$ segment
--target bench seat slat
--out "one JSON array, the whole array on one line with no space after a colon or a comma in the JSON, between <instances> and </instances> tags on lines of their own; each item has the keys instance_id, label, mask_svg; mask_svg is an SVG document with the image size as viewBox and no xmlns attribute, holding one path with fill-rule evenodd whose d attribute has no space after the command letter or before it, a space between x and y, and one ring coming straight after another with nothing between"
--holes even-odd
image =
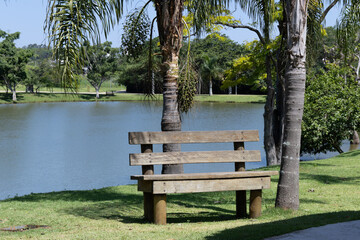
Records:
<instances>
[{"instance_id":1,"label":"bench seat slat","mask_svg":"<svg viewBox=\"0 0 360 240\"><path fill-rule=\"evenodd\" d=\"M235 131L180 131L158 132L129 132L129 144L154 144L187 143L207 143L230 142L240 142L259 141L259 135L257 130L237 130Z\"/></svg>"},{"instance_id":2,"label":"bench seat slat","mask_svg":"<svg viewBox=\"0 0 360 240\"><path fill-rule=\"evenodd\" d=\"M200 179L194 180L190 179L186 180L162 181L140 181L138 187L140 191L149 192L156 194L186 193L208 192L227 191L252 190L257 190L266 189L270 188L270 176L264 176L266 177L242 178L215 179Z\"/></svg>"},{"instance_id":3,"label":"bench seat slat","mask_svg":"<svg viewBox=\"0 0 360 240\"><path fill-rule=\"evenodd\" d=\"M278 171L244 171L242 172L224 172L202 173L197 173L175 174L167 174L145 175L137 175L131 176L131 179L134 180L163 181L162 180L180 180L203 179L223 179L240 178L263 177L275 175L278 175Z\"/></svg>"},{"instance_id":4,"label":"bench seat slat","mask_svg":"<svg viewBox=\"0 0 360 240\"><path fill-rule=\"evenodd\" d=\"M155 153L151 153L129 154L130 166L149 165L172 164L202 163L216 163L239 162L260 162L261 158L260 151L256 150L245 150L243 151L214 151L182 152L175 152Z\"/></svg>"}]
</instances>

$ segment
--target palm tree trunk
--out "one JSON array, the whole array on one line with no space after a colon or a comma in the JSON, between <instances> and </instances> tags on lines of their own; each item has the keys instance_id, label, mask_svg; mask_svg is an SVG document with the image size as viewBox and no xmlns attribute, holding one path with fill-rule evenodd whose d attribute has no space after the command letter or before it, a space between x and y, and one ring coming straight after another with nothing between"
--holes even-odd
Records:
<instances>
[{"instance_id":1,"label":"palm tree trunk","mask_svg":"<svg viewBox=\"0 0 360 240\"><path fill-rule=\"evenodd\" d=\"M280 46L277 52L276 63L276 109L274 113L274 117L273 124L274 122L273 131L274 136L277 158L277 164L280 165L281 163L282 152L282 148L284 129L284 117L285 101L284 97L285 89L284 84L285 86L285 79L286 61L284 61L287 53L285 48L287 35L286 18L286 13L285 0L281 0L281 4L283 5L283 20L279 21L278 29L282 37Z\"/></svg>"},{"instance_id":2,"label":"palm tree trunk","mask_svg":"<svg viewBox=\"0 0 360 240\"><path fill-rule=\"evenodd\" d=\"M267 80L266 78L267 86L267 95L264 112L264 145L266 156L267 166L277 165L277 160L276 147L275 143L273 127L274 125L274 117L275 93L272 81L271 74L270 56L268 55L266 58Z\"/></svg>"},{"instance_id":3,"label":"palm tree trunk","mask_svg":"<svg viewBox=\"0 0 360 240\"><path fill-rule=\"evenodd\" d=\"M266 79L267 91L267 95L264 112L264 143L266 155L267 165L269 166L278 164L277 158L275 141L274 136L274 129L273 131L275 117L274 119L275 97L275 90L273 85L271 67L272 69L271 58L271 54L272 53L268 52L265 58L266 72L267 76ZM266 49L270 42L270 15L269 11L265 9L264 14L264 30L263 28L265 45ZM264 1L263 4L264 8L267 9L269 5L268 1Z\"/></svg>"},{"instance_id":4,"label":"palm tree trunk","mask_svg":"<svg viewBox=\"0 0 360 240\"><path fill-rule=\"evenodd\" d=\"M163 111L161 125L162 131L181 131L181 123L180 114L178 109L177 94L178 87L177 82L179 75L178 59L182 41L183 24L182 22L183 0L167 0L169 1L156 0L155 3L160 41L163 59L162 60L161 70L163 75ZM183 173L183 166L181 165L163 165L162 172L164 174ZM182 150L180 144L163 144L163 152L177 152Z\"/></svg>"},{"instance_id":5,"label":"palm tree trunk","mask_svg":"<svg viewBox=\"0 0 360 240\"><path fill-rule=\"evenodd\" d=\"M213 94L213 85L211 77L210 76L209 85L209 95L212 96Z\"/></svg>"},{"instance_id":6,"label":"palm tree trunk","mask_svg":"<svg viewBox=\"0 0 360 240\"><path fill-rule=\"evenodd\" d=\"M299 205L299 162L300 152L301 130L301 126L304 104L304 99L306 75L306 70L305 66L306 58L306 36L307 14L307 0L288 0L286 5L287 27L288 31L287 38L288 53L287 60L287 66L285 76L285 115L284 135L280 176L276 200L276 207L287 209L298 209Z\"/></svg>"}]
</instances>

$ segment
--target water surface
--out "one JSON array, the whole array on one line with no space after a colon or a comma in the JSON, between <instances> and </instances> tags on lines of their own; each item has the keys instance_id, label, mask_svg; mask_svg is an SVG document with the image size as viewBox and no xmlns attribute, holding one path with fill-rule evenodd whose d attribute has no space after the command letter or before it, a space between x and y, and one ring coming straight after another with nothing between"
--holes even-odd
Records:
<instances>
[{"instance_id":1,"label":"water surface","mask_svg":"<svg viewBox=\"0 0 360 240\"><path fill-rule=\"evenodd\" d=\"M0 162L0 199L32 193L68 190L83 190L134 183L130 179L130 175L141 173L141 167L130 167L128 161L128 153L140 153L140 146L129 146L128 139L128 131L160 131L160 127L162 106L161 102L106 102L96 103L83 102L79 103L49 103L4 105L0 105L0 151L2 155ZM245 143L245 149L262 149L262 162L256 163L247 163L247 169L265 166L265 155L263 149L263 104L248 104L198 103L191 112L182 116L182 130L186 131L195 130L244 130L257 129L260 133L260 141L256 143ZM193 164L185 167L185 172L233 171L233 164ZM182 149L187 151L204 150L230 150L234 148L230 142L221 144L203 144L183 145ZM161 146L155 146L154 151L161 151ZM159 166L155 171L160 172Z\"/></svg>"}]
</instances>

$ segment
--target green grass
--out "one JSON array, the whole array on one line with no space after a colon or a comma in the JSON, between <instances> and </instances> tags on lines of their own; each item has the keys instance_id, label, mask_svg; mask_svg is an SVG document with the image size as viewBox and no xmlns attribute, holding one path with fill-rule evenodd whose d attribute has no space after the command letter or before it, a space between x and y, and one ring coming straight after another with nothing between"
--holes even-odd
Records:
<instances>
[{"instance_id":1,"label":"green grass","mask_svg":"<svg viewBox=\"0 0 360 240\"><path fill-rule=\"evenodd\" d=\"M266 97L265 95L214 95L212 96L206 95L195 96L195 101L206 102L221 102L240 103L265 103Z\"/></svg>"},{"instance_id":2,"label":"green grass","mask_svg":"<svg viewBox=\"0 0 360 240\"><path fill-rule=\"evenodd\" d=\"M127 94L121 93L114 96L108 96L101 94L99 99L95 99L95 94L76 94L70 93L66 94L60 93L40 93L36 94L24 93L17 93L17 103L26 103L49 102L76 102L107 101L142 101L146 99L144 95L140 94ZM11 94L0 93L0 104L6 104L13 103Z\"/></svg>"},{"instance_id":3,"label":"green grass","mask_svg":"<svg viewBox=\"0 0 360 240\"><path fill-rule=\"evenodd\" d=\"M299 211L280 210L274 208L278 177L273 177L271 189L263 190L262 216L257 219L235 219L235 200L233 192L189 194L176 194L168 196L168 226L157 226L146 222L142 216L142 193L137 191L136 185L112 187L89 191L70 191L41 194L36 194L0 201L0 228L28 224L47 225L51 228L30 230L22 232L0 232L0 239L171 239L260 239L302 229L333 223L360 219L360 167L360 151L352 151L330 159L307 162L302 162L300 166L300 207ZM278 170L278 167L270 167L269 170Z\"/></svg>"},{"instance_id":4,"label":"green grass","mask_svg":"<svg viewBox=\"0 0 360 240\"><path fill-rule=\"evenodd\" d=\"M76 94L68 93L70 94L54 93L40 93L36 94L24 93L17 93L17 103L24 103L47 102L68 102L91 101L133 101L156 100L162 100L162 94L156 94L151 99L142 94L120 93L116 93L115 96L107 96L103 94L100 95L100 99L96 100L94 93L88 94ZM202 102L220 102L243 103L264 103L266 97L263 95L215 95L211 96L205 95L195 96L195 101ZM13 103L11 94L0 93L0 104Z\"/></svg>"},{"instance_id":5,"label":"green grass","mask_svg":"<svg viewBox=\"0 0 360 240\"><path fill-rule=\"evenodd\" d=\"M126 87L122 85L115 84L109 81L107 81L102 84L100 91L102 92L111 91L122 91L126 90ZM90 92L95 93L96 91L86 79L82 79L78 87L77 91L80 92ZM55 87L50 89L45 87L43 87L38 89L38 91L42 92L43 91L50 92L48 91L55 92L63 92L64 90L63 88L59 87ZM18 91L25 91L26 88L25 85L18 85L16 89ZM1 88L0 86L0 90L5 91L6 89L3 85Z\"/></svg>"}]
</instances>

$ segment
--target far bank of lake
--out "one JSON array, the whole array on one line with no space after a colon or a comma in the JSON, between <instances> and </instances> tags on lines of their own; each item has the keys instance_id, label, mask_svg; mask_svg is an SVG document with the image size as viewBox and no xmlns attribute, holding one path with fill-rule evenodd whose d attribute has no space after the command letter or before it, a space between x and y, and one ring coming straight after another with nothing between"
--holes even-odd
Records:
<instances>
[{"instance_id":1,"label":"far bank of lake","mask_svg":"<svg viewBox=\"0 0 360 240\"><path fill-rule=\"evenodd\" d=\"M125 91L115 92L117 93L111 94L114 92L101 92L99 100L95 98L95 93L85 92L74 93L52 92L43 92L35 94L21 92L17 93L17 99L16 103L33 103L56 102L96 102L119 101L162 101L162 94L156 94L151 96L147 96L143 94L131 93L126 93ZM241 103L265 103L266 97L265 95L214 95L210 96L206 94L200 95L195 95L195 102L206 102ZM4 91L0 91L0 104L13 104L12 97L12 93L5 93Z\"/></svg>"}]
</instances>

